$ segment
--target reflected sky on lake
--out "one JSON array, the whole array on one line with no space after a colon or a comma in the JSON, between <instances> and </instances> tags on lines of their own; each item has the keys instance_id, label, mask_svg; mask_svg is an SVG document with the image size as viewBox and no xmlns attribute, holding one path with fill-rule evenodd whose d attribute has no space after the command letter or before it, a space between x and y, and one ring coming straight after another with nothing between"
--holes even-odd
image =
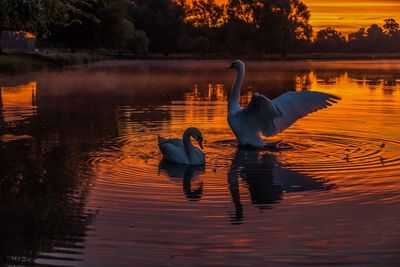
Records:
<instances>
[{"instance_id":1,"label":"reflected sky on lake","mask_svg":"<svg viewBox=\"0 0 400 267\"><path fill-rule=\"evenodd\" d=\"M264 266L266 262L278 266L339 264L399 266L400 262L399 210L400 196L400 61L249 62L240 101L243 106L249 102L254 91L273 98L287 91L309 90L326 92L343 97L339 104L304 118L274 139L282 139L286 149L271 151L260 151L238 148L226 120L228 95L235 73L226 70L229 61L117 61L70 68L63 71L30 73L16 76L0 76L0 199L2 203L0 211L0 264L27 266L195 266ZM188 167L164 163L157 146L157 135L179 138L188 126L197 126L205 134L207 162L205 167Z\"/></svg>"}]
</instances>

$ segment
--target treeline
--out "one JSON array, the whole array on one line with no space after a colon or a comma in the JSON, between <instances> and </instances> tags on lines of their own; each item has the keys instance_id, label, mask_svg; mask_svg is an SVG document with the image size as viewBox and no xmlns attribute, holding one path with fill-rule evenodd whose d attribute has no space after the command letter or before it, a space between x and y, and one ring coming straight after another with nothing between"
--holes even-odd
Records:
<instances>
[{"instance_id":1,"label":"treeline","mask_svg":"<svg viewBox=\"0 0 400 267\"><path fill-rule=\"evenodd\" d=\"M136 53L233 53L237 54L270 53L284 53L302 50L311 39L312 29L309 23L310 14L304 3L299 0L230 0L226 5L219 5L213 0L195 0L191 1L177 0L78 0L71 1L61 0L34 1L20 0L0 0L0 30L25 30L35 33L43 46L69 47L75 49L83 48L96 49L100 48L130 51Z\"/></svg>"},{"instance_id":2,"label":"treeline","mask_svg":"<svg viewBox=\"0 0 400 267\"><path fill-rule=\"evenodd\" d=\"M382 28L376 24L372 24L368 29L361 28L356 32L350 33L347 39L338 31L332 28L327 28L318 32L314 41L311 45L311 51L320 52L341 52L364 53L400 52L400 28L398 23L393 19L385 19Z\"/></svg>"},{"instance_id":3,"label":"treeline","mask_svg":"<svg viewBox=\"0 0 400 267\"><path fill-rule=\"evenodd\" d=\"M300 0L230 0L225 4L218 4L213 0L78 0L71 1L59 0L34 1L30 0L0 0L0 30L23 30L36 33L40 46L79 49L103 49L140 54L149 53L159 53L166 54L177 53L259 55L266 54L282 54L304 52L376 52L399 51L399 26L394 20L386 20L383 29L376 25L351 34L348 40L340 33L330 27L317 33L314 40L312 27L309 23L310 13L306 5Z\"/></svg>"},{"instance_id":4,"label":"treeline","mask_svg":"<svg viewBox=\"0 0 400 267\"><path fill-rule=\"evenodd\" d=\"M74 49L82 48L93 49L105 48L108 49L127 50L137 52L147 52L149 40L144 32L137 29L134 24L134 18L129 14L134 7L133 2L126 0L49 0L43 1L21 0L0 0L0 30L22 30L31 32L36 34L40 46L49 47L66 47Z\"/></svg>"}]
</instances>

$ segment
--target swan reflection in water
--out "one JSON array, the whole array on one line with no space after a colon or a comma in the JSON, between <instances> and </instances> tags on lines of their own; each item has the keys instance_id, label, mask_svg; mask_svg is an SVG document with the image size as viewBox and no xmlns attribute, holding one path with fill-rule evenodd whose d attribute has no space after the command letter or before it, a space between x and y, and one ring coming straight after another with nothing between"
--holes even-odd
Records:
<instances>
[{"instance_id":1,"label":"swan reflection in water","mask_svg":"<svg viewBox=\"0 0 400 267\"><path fill-rule=\"evenodd\" d=\"M243 208L240 195L240 184L244 184L249 191L252 204L260 209L268 209L273 204L281 201L284 193L291 192L297 192L315 190L327 190L332 188L332 185L326 184L326 180L314 178L280 166L275 155L268 151L242 147L237 149L236 153L233 159L228 172L228 185L235 211L231 215L231 224L240 224L244 217ZM203 182L200 180L194 190L193 185L200 176L205 173L205 166L193 166L170 163L164 160L159 163L159 172L166 174L172 181L182 183L184 196L190 201L197 201L201 199L203 192Z\"/></svg>"},{"instance_id":2,"label":"swan reflection in water","mask_svg":"<svg viewBox=\"0 0 400 267\"><path fill-rule=\"evenodd\" d=\"M192 188L192 185L197 179L200 175L204 174L205 170L204 165L197 166L191 165L185 165L172 163L162 160L159 165L159 173L164 172L168 176L169 176L172 181L182 183L183 188L183 192L186 197L189 201L197 201L201 199L203 192L203 181L199 182L195 189Z\"/></svg>"},{"instance_id":3,"label":"swan reflection in water","mask_svg":"<svg viewBox=\"0 0 400 267\"><path fill-rule=\"evenodd\" d=\"M276 159L275 155L268 152L249 148L238 148L229 170L228 175L228 184L235 210L231 217L231 222L234 224L240 223L243 219L243 208L240 196L240 188L239 184L243 181L248 189L250 194L251 202L260 209L264 209L271 208L271 204L278 203L282 198L284 192L297 192L313 190L327 190L333 187L325 183L326 181L322 179L315 179L306 175L298 173L292 170L281 167Z\"/></svg>"}]
</instances>

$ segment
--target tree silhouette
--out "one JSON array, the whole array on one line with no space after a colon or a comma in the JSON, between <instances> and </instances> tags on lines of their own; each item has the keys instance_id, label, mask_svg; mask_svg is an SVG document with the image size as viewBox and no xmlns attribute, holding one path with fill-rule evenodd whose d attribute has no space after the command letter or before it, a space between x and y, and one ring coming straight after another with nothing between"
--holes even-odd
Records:
<instances>
[{"instance_id":1,"label":"tree silhouette","mask_svg":"<svg viewBox=\"0 0 400 267\"><path fill-rule=\"evenodd\" d=\"M153 52L160 52L167 55L177 49L179 37L183 33L184 21L183 23L184 15L182 6L170 0L136 0L134 7L131 12L135 24L137 28L145 32L150 42L149 49Z\"/></svg>"},{"instance_id":2,"label":"tree silhouette","mask_svg":"<svg viewBox=\"0 0 400 267\"><path fill-rule=\"evenodd\" d=\"M216 4L215 0L193 0L192 4L191 4L186 12L187 22L194 24L192 25L199 28L204 27L213 28L220 27L225 24L225 20L226 18L225 13L225 9L224 5L220 5Z\"/></svg>"},{"instance_id":3,"label":"tree silhouette","mask_svg":"<svg viewBox=\"0 0 400 267\"><path fill-rule=\"evenodd\" d=\"M256 10L260 7L260 2L257 0L230 0L227 5L226 7L227 11L226 11L228 18L229 21L240 21L245 23L250 24L254 23L254 18Z\"/></svg>"},{"instance_id":4,"label":"tree silhouette","mask_svg":"<svg viewBox=\"0 0 400 267\"><path fill-rule=\"evenodd\" d=\"M327 28L319 31L314 42L314 46L316 50L324 52L340 52L344 51L345 46L346 42L345 37L339 32L333 28L329 27Z\"/></svg>"},{"instance_id":5,"label":"tree silhouette","mask_svg":"<svg viewBox=\"0 0 400 267\"><path fill-rule=\"evenodd\" d=\"M384 32L386 36L387 41L387 45L386 50L388 50L392 52L395 52L400 51L400 27L396 20L392 19L388 19L384 20L384 24L383 26Z\"/></svg>"},{"instance_id":6,"label":"tree silhouette","mask_svg":"<svg viewBox=\"0 0 400 267\"><path fill-rule=\"evenodd\" d=\"M365 28L360 28L357 32L351 33L350 32L349 37L348 44L350 51L355 52L366 52L367 50L367 46L366 48L367 42L366 44L367 36L367 32Z\"/></svg>"},{"instance_id":7,"label":"tree silhouette","mask_svg":"<svg viewBox=\"0 0 400 267\"><path fill-rule=\"evenodd\" d=\"M386 37L381 27L380 27L376 24L372 24L367 30L367 43L370 51L376 52L380 52L384 51L384 46Z\"/></svg>"},{"instance_id":8,"label":"tree silhouette","mask_svg":"<svg viewBox=\"0 0 400 267\"><path fill-rule=\"evenodd\" d=\"M60 0L37 1L15 0L0 0L0 30L23 30L35 33L38 37L40 46L67 47L75 50L80 48L105 49L119 52L124 51L136 54L147 53L161 53L165 55L173 53L195 53L203 55L210 53L227 55L232 54L255 56L267 54L280 54L284 56L288 53L309 52L340 52L366 53L400 52L400 25L392 18L387 18L381 28L377 23L349 34L348 40L337 30L329 27L318 32L312 41L313 29L309 23L310 11L302 0L230 0L225 4L220 4L215 0L81 0L68 1Z\"/></svg>"},{"instance_id":9,"label":"tree silhouette","mask_svg":"<svg viewBox=\"0 0 400 267\"><path fill-rule=\"evenodd\" d=\"M392 19L385 19L384 21L385 23L383 27L384 29L384 33L387 35L392 36L399 33L400 28L398 23L394 19L390 18Z\"/></svg>"}]
</instances>

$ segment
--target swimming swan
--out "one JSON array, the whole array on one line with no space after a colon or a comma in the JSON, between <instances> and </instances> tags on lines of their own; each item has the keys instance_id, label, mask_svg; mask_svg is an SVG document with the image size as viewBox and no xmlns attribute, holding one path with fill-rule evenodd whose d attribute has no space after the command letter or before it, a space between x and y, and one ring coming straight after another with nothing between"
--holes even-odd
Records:
<instances>
[{"instance_id":1,"label":"swimming swan","mask_svg":"<svg viewBox=\"0 0 400 267\"><path fill-rule=\"evenodd\" d=\"M267 136L273 136L286 129L299 119L311 113L329 106L337 102L341 98L329 94L318 92L309 91L295 92L288 92L276 98L272 101L263 95L258 93L254 93L250 102L247 107L242 108L239 103L240 92L245 72L245 64L239 60L235 60L228 69L237 69L237 74L228 101L228 121L229 125L236 137L240 146L250 146L262 148L269 147L274 147L279 142L271 143L267 143L261 139L260 134Z\"/></svg>"},{"instance_id":2,"label":"swimming swan","mask_svg":"<svg viewBox=\"0 0 400 267\"><path fill-rule=\"evenodd\" d=\"M188 165L205 165L205 154L198 148L194 146L191 142L190 137L192 137L198 142L199 146L203 149L203 138L202 133L196 128L192 127L185 130L183 134L183 139L168 139L158 136L158 144L161 151L165 160L176 163Z\"/></svg>"}]
</instances>

